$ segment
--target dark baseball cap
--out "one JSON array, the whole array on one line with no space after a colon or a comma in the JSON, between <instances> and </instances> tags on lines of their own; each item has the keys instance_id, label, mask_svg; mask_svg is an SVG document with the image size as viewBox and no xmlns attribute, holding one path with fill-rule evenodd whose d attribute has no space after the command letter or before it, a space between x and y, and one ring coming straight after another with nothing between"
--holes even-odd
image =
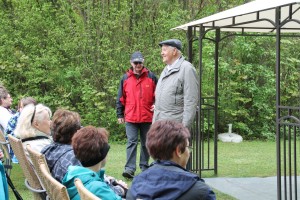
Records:
<instances>
[{"instance_id":1,"label":"dark baseball cap","mask_svg":"<svg viewBox=\"0 0 300 200\"><path fill-rule=\"evenodd\" d=\"M134 52L131 56L131 57L130 61L133 62L144 62L144 58L141 52L137 51L138 52Z\"/></svg>"},{"instance_id":2,"label":"dark baseball cap","mask_svg":"<svg viewBox=\"0 0 300 200\"><path fill-rule=\"evenodd\" d=\"M166 40L159 43L160 47L161 46L165 45L174 47L178 49L179 50L183 49L182 48L182 44L180 40L176 39L168 39L170 40Z\"/></svg>"}]
</instances>

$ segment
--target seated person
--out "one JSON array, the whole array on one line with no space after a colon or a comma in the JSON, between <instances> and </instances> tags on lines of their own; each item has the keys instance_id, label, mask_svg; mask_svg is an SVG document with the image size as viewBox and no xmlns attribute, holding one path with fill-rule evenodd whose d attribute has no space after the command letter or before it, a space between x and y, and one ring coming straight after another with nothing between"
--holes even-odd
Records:
<instances>
[{"instance_id":1,"label":"seated person","mask_svg":"<svg viewBox=\"0 0 300 200\"><path fill-rule=\"evenodd\" d=\"M12 110L10 108L12 104L12 99L9 93L5 87L1 85L0 86L0 129L4 134L9 120L13 115L15 112Z\"/></svg>"},{"instance_id":2,"label":"seated person","mask_svg":"<svg viewBox=\"0 0 300 200\"><path fill-rule=\"evenodd\" d=\"M20 100L18 104L18 112L12 116L8 122L5 132L7 134L12 134L14 137L14 131L16 127L20 114L22 110L25 106L29 104L33 104L36 105L37 103L35 99L31 97L25 97Z\"/></svg>"},{"instance_id":3,"label":"seated person","mask_svg":"<svg viewBox=\"0 0 300 200\"><path fill-rule=\"evenodd\" d=\"M83 128L82 128L76 132L72 139L72 144L75 156L81 162L82 166L69 166L68 171L63 179L62 183L66 186L71 200L79 200L80 197L74 183L75 178L79 178L83 183L86 188L94 194L103 200L110 200L121 199L109 186L104 180L104 176L105 170L101 168L105 166L106 161L106 157L110 147L108 143L108 132L103 128L96 128L92 126L88 126ZM122 181L118 182L123 186L121 187L127 188L127 184Z\"/></svg>"},{"instance_id":4,"label":"seated person","mask_svg":"<svg viewBox=\"0 0 300 200\"><path fill-rule=\"evenodd\" d=\"M41 104L34 105L30 104L25 106L21 113L14 133L16 137L21 139L23 143L24 150L28 159L31 160L27 151L26 146L29 143L33 149L41 153L42 148L52 143L52 140L50 128L51 121L50 118L52 114L51 110L47 107Z\"/></svg>"},{"instance_id":5,"label":"seated person","mask_svg":"<svg viewBox=\"0 0 300 200\"><path fill-rule=\"evenodd\" d=\"M0 199L3 200L9 200L9 195L8 184L7 182L5 170L1 160L0 161Z\"/></svg>"},{"instance_id":6,"label":"seated person","mask_svg":"<svg viewBox=\"0 0 300 200\"><path fill-rule=\"evenodd\" d=\"M5 135L10 134L14 136L14 131L16 127L20 114L22 110L26 105L31 104L32 104L36 105L37 103L35 99L31 97L25 97L20 100L18 104L18 112L12 116L8 122L5 132L7 134ZM10 153L12 160L13 163L18 163L18 161L13 152L11 148L10 150Z\"/></svg>"},{"instance_id":7,"label":"seated person","mask_svg":"<svg viewBox=\"0 0 300 200\"><path fill-rule=\"evenodd\" d=\"M205 184L203 180L199 178L196 174L190 172L185 169L190 155L189 144L190 132L183 124L173 121L163 120L161 121L156 121L151 127L147 134L146 146L151 157L155 160L148 169L144 171L133 179L131 188L128 190L126 199L130 200L133 199L141 199L145 200L154 199L201 200L212 200L216 199L215 195L209 186Z\"/></svg>"},{"instance_id":8,"label":"seated person","mask_svg":"<svg viewBox=\"0 0 300 200\"><path fill-rule=\"evenodd\" d=\"M67 110L62 109L58 109L53 115L51 127L52 135L54 143L51 144L44 147L41 152L44 154L50 171L53 177L60 182L61 182L68 169L69 165L81 165L80 161L75 157L71 144L73 135L81 128L80 117L78 113Z\"/></svg>"}]
</instances>

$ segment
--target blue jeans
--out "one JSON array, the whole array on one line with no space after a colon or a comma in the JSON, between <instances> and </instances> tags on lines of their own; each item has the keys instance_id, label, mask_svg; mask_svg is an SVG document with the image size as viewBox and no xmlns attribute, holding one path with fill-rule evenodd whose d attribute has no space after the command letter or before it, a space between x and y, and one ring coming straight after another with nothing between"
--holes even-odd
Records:
<instances>
[{"instance_id":1,"label":"blue jeans","mask_svg":"<svg viewBox=\"0 0 300 200\"><path fill-rule=\"evenodd\" d=\"M140 151L140 161L139 166L142 170L146 170L144 169L148 168L149 156L148 152L146 148L146 136L149 129L151 125L151 123L134 123L126 122L126 127L127 143L127 147L126 151L127 159L125 166L125 170L129 170L133 172L137 171L136 170L136 155L137 151L138 139L139 131L140 133L141 148Z\"/></svg>"}]
</instances>

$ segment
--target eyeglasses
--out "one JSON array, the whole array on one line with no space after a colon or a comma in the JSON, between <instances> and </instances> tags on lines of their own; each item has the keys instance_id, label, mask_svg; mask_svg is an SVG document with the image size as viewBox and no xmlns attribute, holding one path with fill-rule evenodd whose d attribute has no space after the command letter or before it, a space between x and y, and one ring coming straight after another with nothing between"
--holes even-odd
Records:
<instances>
[{"instance_id":1,"label":"eyeglasses","mask_svg":"<svg viewBox=\"0 0 300 200\"><path fill-rule=\"evenodd\" d=\"M193 147L191 146L186 146L189 150L190 151L194 150L193 149Z\"/></svg>"},{"instance_id":2,"label":"eyeglasses","mask_svg":"<svg viewBox=\"0 0 300 200\"><path fill-rule=\"evenodd\" d=\"M34 106L34 110L31 118L31 124L32 124L35 116L36 110L36 106Z\"/></svg>"},{"instance_id":3,"label":"eyeglasses","mask_svg":"<svg viewBox=\"0 0 300 200\"><path fill-rule=\"evenodd\" d=\"M134 62L135 65L142 64L142 62Z\"/></svg>"}]
</instances>

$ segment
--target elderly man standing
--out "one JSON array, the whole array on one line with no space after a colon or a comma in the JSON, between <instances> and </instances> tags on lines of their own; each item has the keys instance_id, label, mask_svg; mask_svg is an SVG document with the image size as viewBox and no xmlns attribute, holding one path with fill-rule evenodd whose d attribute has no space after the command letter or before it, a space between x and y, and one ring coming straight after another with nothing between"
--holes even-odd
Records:
<instances>
[{"instance_id":1,"label":"elderly man standing","mask_svg":"<svg viewBox=\"0 0 300 200\"><path fill-rule=\"evenodd\" d=\"M182 46L181 40L173 39L169 39L171 40L166 40L159 43L161 47L161 55L164 63L167 65L162 72L158 81L155 93L156 100L155 101L155 108L154 113L153 122L160 120L173 120L182 123L187 127L191 127L194 120L195 115L198 101L199 85L196 71L190 62L186 61L181 52Z\"/></svg>"},{"instance_id":2,"label":"elderly man standing","mask_svg":"<svg viewBox=\"0 0 300 200\"><path fill-rule=\"evenodd\" d=\"M14 113L10 108L12 104L12 99L10 95L5 87L0 85L0 129L4 134L4 129L5 131L8 123L8 122L13 115Z\"/></svg>"},{"instance_id":3,"label":"elderly man standing","mask_svg":"<svg viewBox=\"0 0 300 200\"><path fill-rule=\"evenodd\" d=\"M133 178L136 170L136 158L138 139L139 132L140 136L141 146L139 168L143 171L148 168L149 155L146 148L146 135L151 125L153 115L154 99L155 101L154 93L157 82L156 76L144 66L144 58L140 51L132 54L130 61L131 67L123 76L120 82L116 103L118 122L120 123L126 123L127 147L126 151L127 159L124 171L122 174L124 178Z\"/></svg>"}]
</instances>

